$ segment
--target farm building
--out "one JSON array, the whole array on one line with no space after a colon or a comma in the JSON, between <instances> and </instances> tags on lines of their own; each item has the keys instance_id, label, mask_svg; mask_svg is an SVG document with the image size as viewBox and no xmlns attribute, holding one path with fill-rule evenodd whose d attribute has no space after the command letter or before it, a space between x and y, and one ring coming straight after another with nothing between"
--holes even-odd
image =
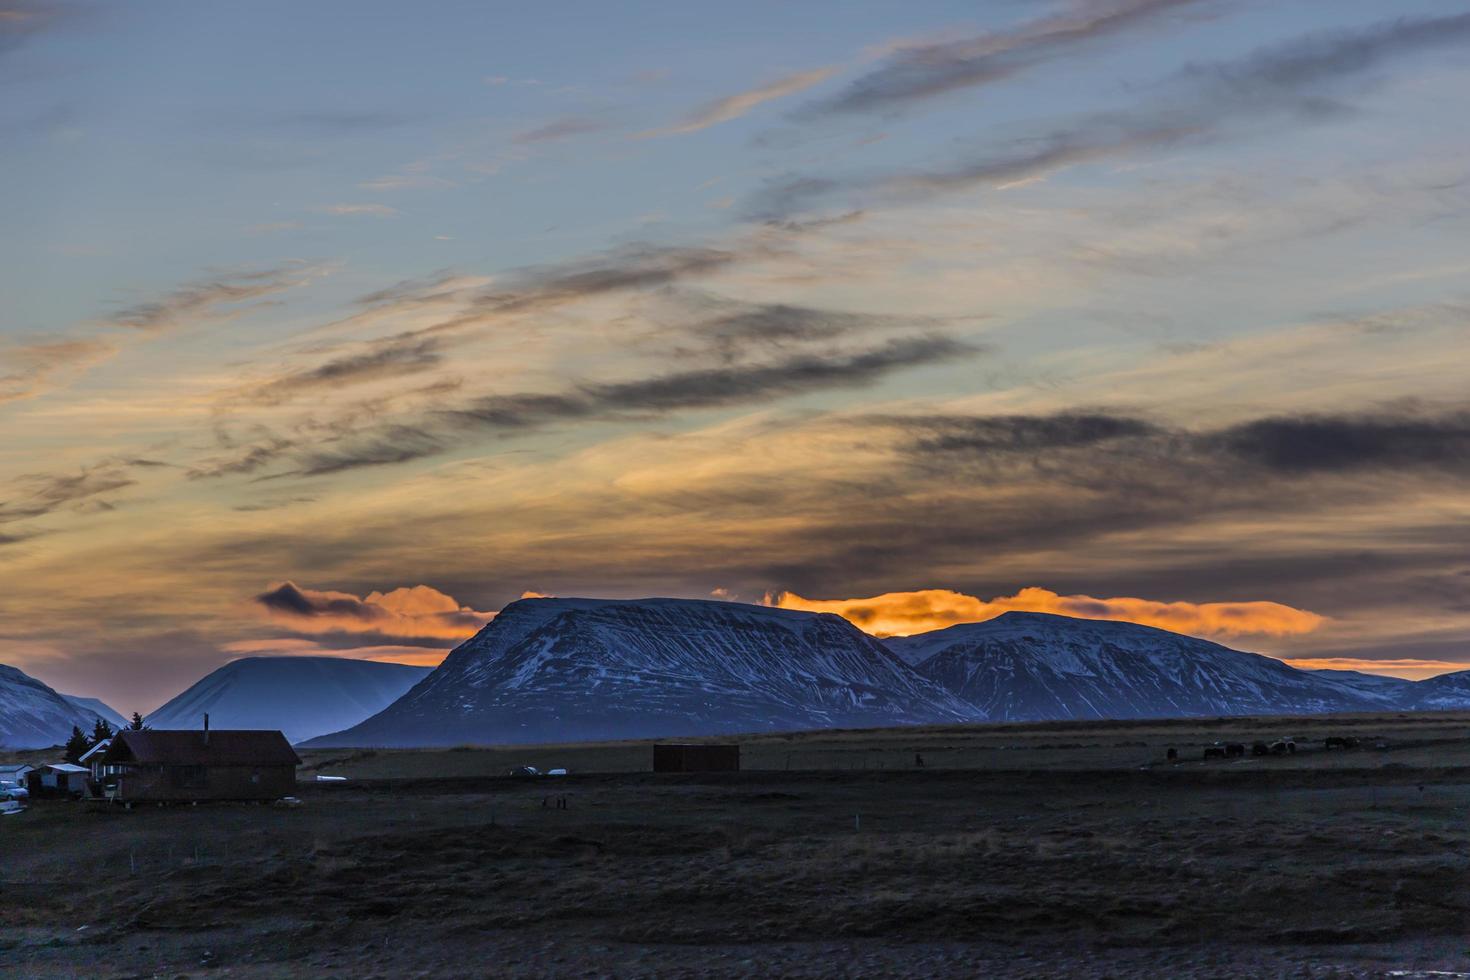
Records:
<instances>
[{"instance_id":1,"label":"farm building","mask_svg":"<svg viewBox=\"0 0 1470 980\"><path fill-rule=\"evenodd\" d=\"M88 767L67 763L46 764L27 773L27 787L32 798L81 796L87 793L87 779L90 773Z\"/></svg>"},{"instance_id":2,"label":"farm building","mask_svg":"<svg viewBox=\"0 0 1470 980\"><path fill-rule=\"evenodd\" d=\"M106 752L92 761L103 797L120 802L169 802L274 800L295 792L295 768L301 761L281 731L267 730L200 730L126 730L116 734Z\"/></svg>"},{"instance_id":3,"label":"farm building","mask_svg":"<svg viewBox=\"0 0 1470 980\"><path fill-rule=\"evenodd\" d=\"M653 768L655 772L739 771L740 767L740 748L738 744L655 744L653 748Z\"/></svg>"}]
</instances>

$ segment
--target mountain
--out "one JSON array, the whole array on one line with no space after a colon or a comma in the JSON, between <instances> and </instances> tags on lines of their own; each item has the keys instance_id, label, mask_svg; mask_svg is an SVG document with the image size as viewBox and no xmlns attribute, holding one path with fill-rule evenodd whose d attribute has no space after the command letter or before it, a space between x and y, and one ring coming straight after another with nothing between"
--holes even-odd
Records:
<instances>
[{"instance_id":1,"label":"mountain","mask_svg":"<svg viewBox=\"0 0 1470 980\"><path fill-rule=\"evenodd\" d=\"M99 699L66 694L60 696L88 714L102 718L115 730L126 727L128 722L121 714Z\"/></svg>"},{"instance_id":2,"label":"mountain","mask_svg":"<svg viewBox=\"0 0 1470 980\"><path fill-rule=\"evenodd\" d=\"M313 746L394 746L594 740L967 721L981 717L974 709L903 664L880 643L837 616L716 601L664 599L628 601L579 599L526 599L511 604L402 699L360 725L307 743Z\"/></svg>"},{"instance_id":3,"label":"mountain","mask_svg":"<svg viewBox=\"0 0 1470 980\"><path fill-rule=\"evenodd\" d=\"M1337 684L1352 692L1381 702L1385 710L1396 710L1415 698L1418 686L1417 682L1398 677L1371 674L1349 670L1322 669L1309 671L1311 676Z\"/></svg>"},{"instance_id":4,"label":"mountain","mask_svg":"<svg viewBox=\"0 0 1470 980\"><path fill-rule=\"evenodd\" d=\"M1293 668L1273 658L1234 650L1214 643L1132 623L1077 619L1041 613L1010 612L989 621L959 625L891 644L902 656L919 658L917 671L976 706L993 720L1038 720L1172 717L1383 710L1394 705L1393 697Z\"/></svg>"},{"instance_id":5,"label":"mountain","mask_svg":"<svg viewBox=\"0 0 1470 980\"><path fill-rule=\"evenodd\" d=\"M1411 689L1401 701L1402 708L1406 710L1470 710L1470 671L1459 671L1428 678L1411 684Z\"/></svg>"},{"instance_id":6,"label":"mountain","mask_svg":"<svg viewBox=\"0 0 1470 980\"><path fill-rule=\"evenodd\" d=\"M12 749L48 747L65 743L75 725L89 734L95 722L95 713L81 708L42 682L13 667L0 664L0 747Z\"/></svg>"},{"instance_id":7,"label":"mountain","mask_svg":"<svg viewBox=\"0 0 1470 980\"><path fill-rule=\"evenodd\" d=\"M214 671L147 716L146 723L155 729L190 729L202 727L204 713L209 713L211 726L222 729L280 729L292 743L353 725L386 707L428 674L432 668L331 657L247 657L232 662Z\"/></svg>"}]
</instances>

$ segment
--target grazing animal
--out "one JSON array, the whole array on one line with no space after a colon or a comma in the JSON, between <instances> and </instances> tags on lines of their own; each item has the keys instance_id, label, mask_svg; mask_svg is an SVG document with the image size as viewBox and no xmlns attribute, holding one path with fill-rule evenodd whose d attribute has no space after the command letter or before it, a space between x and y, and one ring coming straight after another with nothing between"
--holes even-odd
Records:
<instances>
[{"instance_id":1,"label":"grazing animal","mask_svg":"<svg viewBox=\"0 0 1470 980\"><path fill-rule=\"evenodd\" d=\"M1206 746L1202 757L1206 760L1217 758L1222 759L1226 758L1226 749L1222 746Z\"/></svg>"},{"instance_id":2,"label":"grazing animal","mask_svg":"<svg viewBox=\"0 0 1470 980\"><path fill-rule=\"evenodd\" d=\"M1174 762L1178 760L1178 749L1171 747L1167 749L1166 757L1168 761Z\"/></svg>"},{"instance_id":3,"label":"grazing animal","mask_svg":"<svg viewBox=\"0 0 1470 980\"><path fill-rule=\"evenodd\" d=\"M1226 757L1233 758L1245 756L1246 748L1243 743L1226 743L1225 750Z\"/></svg>"},{"instance_id":4,"label":"grazing animal","mask_svg":"<svg viewBox=\"0 0 1470 980\"><path fill-rule=\"evenodd\" d=\"M1252 756L1261 757L1269 755L1271 751L1270 745L1263 741L1255 741L1252 745L1251 750Z\"/></svg>"}]
</instances>

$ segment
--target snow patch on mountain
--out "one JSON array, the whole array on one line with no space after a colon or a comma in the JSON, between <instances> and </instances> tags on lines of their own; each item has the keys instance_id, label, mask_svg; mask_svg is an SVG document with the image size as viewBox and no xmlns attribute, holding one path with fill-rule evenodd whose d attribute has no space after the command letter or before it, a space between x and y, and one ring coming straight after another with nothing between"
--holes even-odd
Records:
<instances>
[{"instance_id":1,"label":"snow patch on mountain","mask_svg":"<svg viewBox=\"0 0 1470 980\"><path fill-rule=\"evenodd\" d=\"M76 726L90 733L96 718L95 714L78 706L42 682L12 666L0 665L0 747L14 749L47 747L64 743Z\"/></svg>"}]
</instances>

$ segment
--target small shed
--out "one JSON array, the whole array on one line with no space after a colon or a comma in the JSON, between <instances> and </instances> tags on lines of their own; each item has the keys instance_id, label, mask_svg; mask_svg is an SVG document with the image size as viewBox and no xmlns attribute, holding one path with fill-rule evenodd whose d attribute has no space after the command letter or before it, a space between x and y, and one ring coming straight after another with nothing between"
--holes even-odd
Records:
<instances>
[{"instance_id":1,"label":"small shed","mask_svg":"<svg viewBox=\"0 0 1470 980\"><path fill-rule=\"evenodd\" d=\"M45 764L27 773L27 785L31 798L54 798L77 797L85 795L87 791L87 781L90 771L88 767L67 763Z\"/></svg>"},{"instance_id":2,"label":"small shed","mask_svg":"<svg viewBox=\"0 0 1470 980\"><path fill-rule=\"evenodd\" d=\"M115 735L110 746L94 764L101 772L99 787L104 797L120 802L269 801L293 794L296 787L295 769L301 761L281 731L273 730L204 730L125 730Z\"/></svg>"},{"instance_id":3,"label":"small shed","mask_svg":"<svg viewBox=\"0 0 1470 980\"><path fill-rule=\"evenodd\" d=\"M673 743L669 744L654 744L653 749L653 772L685 772L738 771L740 767L740 746L736 744Z\"/></svg>"}]
</instances>

